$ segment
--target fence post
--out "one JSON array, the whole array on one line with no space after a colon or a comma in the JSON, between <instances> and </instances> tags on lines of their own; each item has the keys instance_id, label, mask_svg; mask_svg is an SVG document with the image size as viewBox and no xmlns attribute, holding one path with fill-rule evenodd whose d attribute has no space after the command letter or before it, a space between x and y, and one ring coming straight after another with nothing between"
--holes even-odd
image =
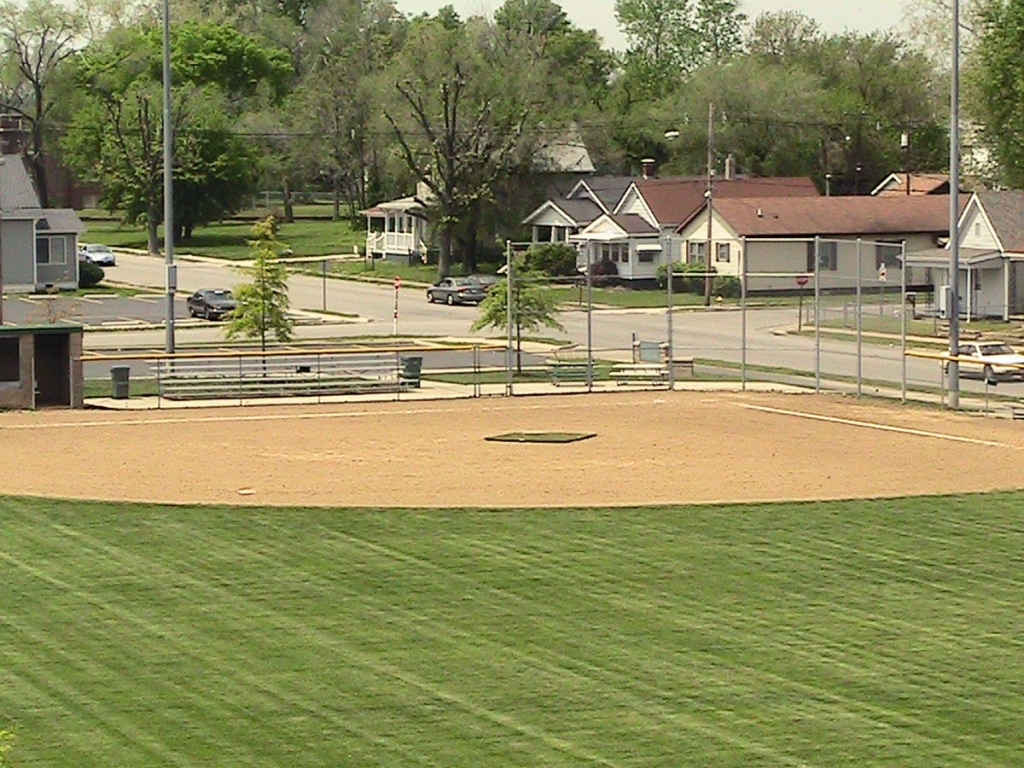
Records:
<instances>
[{"instance_id":1,"label":"fence post","mask_svg":"<svg viewBox=\"0 0 1024 768\"><path fill-rule=\"evenodd\" d=\"M741 239L740 266L741 306L741 390L745 392L747 384L747 311L746 305L747 289L746 281L747 269L747 242L744 235Z\"/></svg>"},{"instance_id":2,"label":"fence post","mask_svg":"<svg viewBox=\"0 0 1024 768\"><path fill-rule=\"evenodd\" d=\"M506 240L506 299L507 306L506 311L507 336L506 341L506 396L514 395L513 386L513 277L512 248L511 240Z\"/></svg>"},{"instance_id":3,"label":"fence post","mask_svg":"<svg viewBox=\"0 0 1024 768\"><path fill-rule=\"evenodd\" d=\"M474 374L473 378L474 388L474 397L478 399L481 395L481 383L480 379L481 375L480 350L479 344L473 344L473 368Z\"/></svg>"},{"instance_id":4,"label":"fence post","mask_svg":"<svg viewBox=\"0 0 1024 768\"><path fill-rule=\"evenodd\" d=\"M857 363L856 394L859 399L862 394L862 239L858 237L856 247L857 260L856 281L856 300L855 304L856 322L856 351Z\"/></svg>"},{"instance_id":5,"label":"fence post","mask_svg":"<svg viewBox=\"0 0 1024 768\"><path fill-rule=\"evenodd\" d=\"M906 254L906 241L901 242L901 359L902 393L902 401L905 405L907 399L907 305L907 277Z\"/></svg>"},{"instance_id":6,"label":"fence post","mask_svg":"<svg viewBox=\"0 0 1024 768\"><path fill-rule=\"evenodd\" d=\"M820 326L821 314L820 267L820 236L814 236L814 281L815 303L815 391L820 394L821 388L821 345Z\"/></svg>"}]
</instances>

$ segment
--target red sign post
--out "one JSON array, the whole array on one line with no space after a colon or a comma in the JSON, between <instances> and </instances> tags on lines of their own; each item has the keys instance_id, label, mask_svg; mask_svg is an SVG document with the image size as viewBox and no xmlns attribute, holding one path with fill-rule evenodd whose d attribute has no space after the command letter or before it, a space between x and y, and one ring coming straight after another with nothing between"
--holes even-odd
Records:
<instances>
[{"instance_id":1,"label":"red sign post","mask_svg":"<svg viewBox=\"0 0 1024 768\"><path fill-rule=\"evenodd\" d=\"M401 278L398 276L394 276L394 289L395 293L394 300L393 323L393 335L397 335L397 327L399 312L399 290L401 286Z\"/></svg>"}]
</instances>

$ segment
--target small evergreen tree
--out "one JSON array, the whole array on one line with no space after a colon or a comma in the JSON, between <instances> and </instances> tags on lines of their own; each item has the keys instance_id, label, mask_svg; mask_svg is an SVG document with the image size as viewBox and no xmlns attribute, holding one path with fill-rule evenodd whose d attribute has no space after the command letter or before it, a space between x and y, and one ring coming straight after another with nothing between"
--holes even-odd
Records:
<instances>
[{"instance_id":1,"label":"small evergreen tree","mask_svg":"<svg viewBox=\"0 0 1024 768\"><path fill-rule=\"evenodd\" d=\"M235 289L236 308L231 314L225 333L227 338L260 338L261 350L265 351L267 335L272 335L279 342L290 341L293 322L287 313L289 305L286 267L277 258L277 251L281 244L276 240L277 222L272 215L253 226L253 239L248 241L254 262L246 271L254 280Z\"/></svg>"},{"instance_id":2,"label":"small evergreen tree","mask_svg":"<svg viewBox=\"0 0 1024 768\"><path fill-rule=\"evenodd\" d=\"M537 283L538 273L524 272L514 272L512 291L512 321L516 341L517 359L517 371L522 373L521 356L521 344L522 332L535 330L543 326L560 330L565 330L556 317L558 302L557 295ZM507 329L509 320L508 305L508 285L506 277L491 288L479 306L480 316L471 327L474 331L489 327Z\"/></svg>"}]
</instances>

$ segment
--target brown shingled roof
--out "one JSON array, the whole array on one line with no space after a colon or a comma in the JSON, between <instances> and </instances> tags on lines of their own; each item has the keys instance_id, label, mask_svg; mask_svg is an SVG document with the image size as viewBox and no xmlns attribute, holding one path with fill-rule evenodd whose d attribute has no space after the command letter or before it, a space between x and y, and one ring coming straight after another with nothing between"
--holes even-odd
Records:
<instances>
[{"instance_id":1,"label":"brown shingled roof","mask_svg":"<svg viewBox=\"0 0 1024 768\"><path fill-rule=\"evenodd\" d=\"M948 174L910 173L910 195L948 194L950 180ZM907 176L905 172L892 173L889 178L881 183L872 194L879 196L898 196L907 194L906 188Z\"/></svg>"},{"instance_id":2,"label":"brown shingled roof","mask_svg":"<svg viewBox=\"0 0 1024 768\"><path fill-rule=\"evenodd\" d=\"M707 179L703 177L638 180L635 185L657 220L664 226L677 225L688 220L703 207ZM715 179L713 189L715 199L759 197L817 197L819 193L810 178L796 177Z\"/></svg>"},{"instance_id":3,"label":"brown shingled roof","mask_svg":"<svg viewBox=\"0 0 1024 768\"><path fill-rule=\"evenodd\" d=\"M830 197L791 197L724 199L714 198L714 210L738 235L747 237L824 236L942 232L949 229L949 197L937 195L897 197L848 196ZM961 200L961 208L967 201Z\"/></svg>"}]
</instances>

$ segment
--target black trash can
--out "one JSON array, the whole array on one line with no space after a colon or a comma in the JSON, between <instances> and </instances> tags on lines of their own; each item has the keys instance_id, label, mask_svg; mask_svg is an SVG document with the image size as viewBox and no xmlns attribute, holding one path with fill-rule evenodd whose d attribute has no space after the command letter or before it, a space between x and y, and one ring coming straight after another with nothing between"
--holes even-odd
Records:
<instances>
[{"instance_id":1,"label":"black trash can","mask_svg":"<svg viewBox=\"0 0 1024 768\"><path fill-rule=\"evenodd\" d=\"M400 376L399 380L401 385L410 387L419 388L421 375L423 356L403 356L400 358L401 366Z\"/></svg>"},{"instance_id":2,"label":"black trash can","mask_svg":"<svg viewBox=\"0 0 1024 768\"><path fill-rule=\"evenodd\" d=\"M112 392L111 397L114 399L129 399L129 374L130 370L128 366L113 366L111 369Z\"/></svg>"}]
</instances>

